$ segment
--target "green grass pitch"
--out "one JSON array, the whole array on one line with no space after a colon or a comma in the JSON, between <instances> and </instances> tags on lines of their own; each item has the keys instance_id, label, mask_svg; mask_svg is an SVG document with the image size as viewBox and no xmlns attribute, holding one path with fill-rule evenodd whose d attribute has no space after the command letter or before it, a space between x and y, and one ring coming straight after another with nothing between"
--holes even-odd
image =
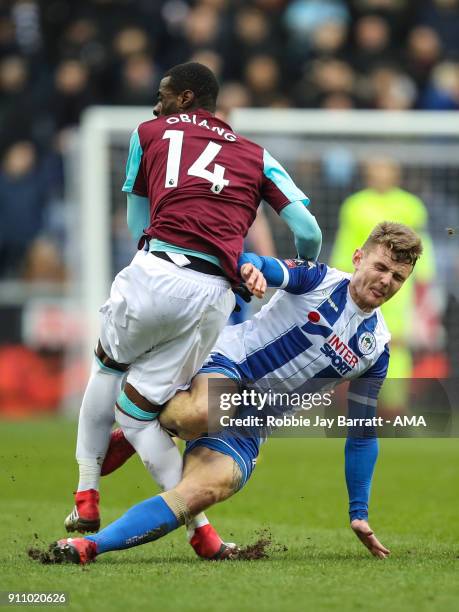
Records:
<instances>
[{"instance_id":1,"label":"green grass pitch","mask_svg":"<svg viewBox=\"0 0 459 612\"><path fill-rule=\"evenodd\" d=\"M256 540L259 529L269 528L275 545L267 560L212 563L198 560L186 542L183 529L156 542L126 551L109 553L90 566L44 566L29 560L25 549L65 536L61 521L71 509L76 473L73 457L76 428L73 422L59 420L23 423L0 423L1 506L0 591L67 591L70 599L69 610L99 611L136 609L165 611L188 610L248 611L255 610L291 611L306 610L459 610L459 447L457 439L409 439L381 441L380 454L372 494L371 525L384 544L392 550L392 558L382 561L372 558L347 527L347 499L343 474L343 440L318 439L272 440L264 447L258 466L248 486L234 498L210 510L209 517L224 537L245 545ZM102 517L104 524L120 515L127 507L155 493L156 489L137 458L133 458L123 469L102 481Z\"/></svg>"}]
</instances>

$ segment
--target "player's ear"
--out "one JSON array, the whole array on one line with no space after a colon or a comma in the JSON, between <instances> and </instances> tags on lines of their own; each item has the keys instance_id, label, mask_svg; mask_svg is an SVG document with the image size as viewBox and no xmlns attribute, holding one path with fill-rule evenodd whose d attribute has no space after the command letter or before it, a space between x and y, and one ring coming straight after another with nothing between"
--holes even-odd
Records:
<instances>
[{"instance_id":1,"label":"player's ear","mask_svg":"<svg viewBox=\"0 0 459 612\"><path fill-rule=\"evenodd\" d=\"M356 249L354 252L352 259L352 263L353 263L355 269L359 269L361 261L363 257L363 253L362 249Z\"/></svg>"},{"instance_id":2,"label":"player's ear","mask_svg":"<svg viewBox=\"0 0 459 612\"><path fill-rule=\"evenodd\" d=\"M178 100L179 104L179 108L182 110L186 110L190 109L193 105L195 101L195 95L193 91L189 90L185 90L180 94Z\"/></svg>"}]
</instances>

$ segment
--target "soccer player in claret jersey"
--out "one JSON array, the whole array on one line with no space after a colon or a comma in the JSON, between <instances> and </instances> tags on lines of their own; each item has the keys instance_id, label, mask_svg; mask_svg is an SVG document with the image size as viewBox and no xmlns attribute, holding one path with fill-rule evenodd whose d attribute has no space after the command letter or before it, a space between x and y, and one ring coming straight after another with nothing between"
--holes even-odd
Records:
<instances>
[{"instance_id":1,"label":"soccer player in claret jersey","mask_svg":"<svg viewBox=\"0 0 459 612\"><path fill-rule=\"evenodd\" d=\"M399 223L382 222L374 229L361 249L356 250L353 257L354 271L352 276L322 264L303 261L285 261L249 254L244 257L248 274L254 266L262 271L270 285L281 288L255 318L239 325L225 328L199 375L194 379L190 392L181 392L169 402L163 414L173 421L173 415L207 402L207 381L209 377L222 377L234 381L236 392L242 388L265 392L268 388L281 385L282 392L303 389L306 381L312 383L315 391L348 380L348 417L357 425L349 427L345 451L345 471L349 497L349 513L352 529L374 556L384 559L391 553L375 536L368 523L368 507L371 481L378 453L378 444L373 424L378 394L388 369L390 335L378 307L393 297L410 275L422 251L421 240L413 230ZM203 435L187 443L183 480L173 489L134 506L122 517L94 536L60 540L53 546L56 560L84 563L107 551L127 548L157 539L181 525L191 516L232 495L246 483L252 473L261 443L269 432L264 427L250 426L244 429L228 428L210 435ZM359 419L371 422L359 426Z\"/></svg>"},{"instance_id":2,"label":"soccer player in claret jersey","mask_svg":"<svg viewBox=\"0 0 459 612\"><path fill-rule=\"evenodd\" d=\"M98 493L101 465L108 446L116 401L116 419L143 460L147 460L143 449L148 449L148 465L162 488L169 489L179 482L182 466L180 453L156 420L162 405L180 389L187 387L211 349L234 307L233 287L240 283L237 265L245 234L255 217L259 203L263 198L292 228L299 256L313 258L320 252L321 233L316 221L306 208L310 201L266 150L234 132L229 125L214 116L218 87L215 77L208 68L198 63L185 63L170 69L161 81L154 113L158 118L140 124L132 134L123 189L127 194L127 221L132 234L139 242L139 250L130 265L119 273L113 283L109 299L101 308L101 334L80 413L76 456L80 473L74 508L64 523L68 531L96 531L100 524ZM250 286L256 295L262 295L262 275ZM191 412L186 427L193 428ZM155 457L151 457L150 448L155 448Z\"/></svg>"}]
</instances>

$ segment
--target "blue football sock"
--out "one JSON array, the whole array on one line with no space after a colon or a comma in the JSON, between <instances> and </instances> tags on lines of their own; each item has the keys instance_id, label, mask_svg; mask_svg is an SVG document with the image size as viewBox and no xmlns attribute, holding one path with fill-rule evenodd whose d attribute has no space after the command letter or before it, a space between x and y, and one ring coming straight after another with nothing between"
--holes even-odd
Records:
<instances>
[{"instance_id":1,"label":"blue football sock","mask_svg":"<svg viewBox=\"0 0 459 612\"><path fill-rule=\"evenodd\" d=\"M95 535L86 536L86 539L96 542L98 554L114 550L125 549L156 540L179 527L180 523L177 518L163 498L159 495L142 502L132 507L120 518L112 523Z\"/></svg>"}]
</instances>

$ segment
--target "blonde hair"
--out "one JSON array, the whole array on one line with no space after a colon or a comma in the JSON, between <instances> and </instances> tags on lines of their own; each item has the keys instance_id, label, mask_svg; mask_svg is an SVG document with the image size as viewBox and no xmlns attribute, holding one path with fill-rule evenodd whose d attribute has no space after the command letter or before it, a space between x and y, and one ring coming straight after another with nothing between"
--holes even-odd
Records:
<instances>
[{"instance_id":1,"label":"blonde hair","mask_svg":"<svg viewBox=\"0 0 459 612\"><path fill-rule=\"evenodd\" d=\"M403 224L389 221L384 221L375 226L362 247L362 250L367 251L376 245L381 245L391 250L392 259L400 263L407 263L414 266L421 255L423 251L422 241L418 234L408 226Z\"/></svg>"}]
</instances>

